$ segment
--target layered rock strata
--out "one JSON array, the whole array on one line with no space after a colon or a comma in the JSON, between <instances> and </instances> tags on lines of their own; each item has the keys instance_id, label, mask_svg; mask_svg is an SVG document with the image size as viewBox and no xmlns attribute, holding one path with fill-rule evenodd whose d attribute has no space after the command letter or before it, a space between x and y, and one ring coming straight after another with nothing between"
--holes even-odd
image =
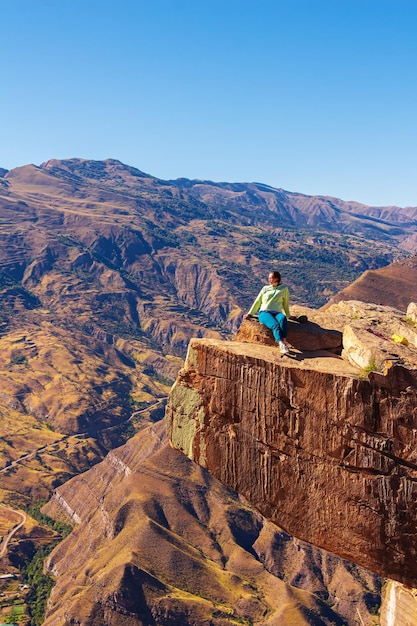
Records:
<instances>
[{"instance_id":1,"label":"layered rock strata","mask_svg":"<svg viewBox=\"0 0 417 626\"><path fill-rule=\"evenodd\" d=\"M411 326L407 345L390 340L392 330L398 330L400 312L377 306L371 318L368 310L355 303L340 309L335 328L350 338L350 344L369 348L369 369L383 370L367 372L358 363L352 348L344 358L327 351L291 351L290 357L281 357L275 346L241 341L191 340L185 365L171 391L167 411L168 435L173 445L229 486L241 493L265 516L294 535L349 559L385 576L417 586L417 450L417 361Z\"/></svg>"}]
</instances>

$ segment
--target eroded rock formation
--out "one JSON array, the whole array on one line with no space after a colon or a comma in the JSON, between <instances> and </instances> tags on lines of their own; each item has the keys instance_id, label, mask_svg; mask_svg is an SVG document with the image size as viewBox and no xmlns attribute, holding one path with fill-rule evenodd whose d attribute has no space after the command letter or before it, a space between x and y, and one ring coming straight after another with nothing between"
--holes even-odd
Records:
<instances>
[{"instance_id":1,"label":"eroded rock formation","mask_svg":"<svg viewBox=\"0 0 417 626\"><path fill-rule=\"evenodd\" d=\"M318 312L317 316L333 319L333 327L344 335L342 356L323 350L317 352L293 349L289 357L281 357L275 346L241 341L191 340L186 362L171 392L167 412L168 434L174 446L205 467L222 482L241 493L264 515L294 535L336 553L385 576L417 586L417 450L417 337L414 326L405 321L405 314L393 309L354 302L336 304L332 311ZM395 334L405 339L404 343L397 343L390 338Z\"/></svg>"}]
</instances>

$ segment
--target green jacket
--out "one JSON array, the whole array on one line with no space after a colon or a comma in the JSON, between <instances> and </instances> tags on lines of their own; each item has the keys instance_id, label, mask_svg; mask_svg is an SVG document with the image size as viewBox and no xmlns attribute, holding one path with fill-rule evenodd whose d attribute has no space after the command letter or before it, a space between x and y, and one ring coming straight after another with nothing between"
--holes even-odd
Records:
<instances>
[{"instance_id":1,"label":"green jacket","mask_svg":"<svg viewBox=\"0 0 417 626\"><path fill-rule=\"evenodd\" d=\"M277 285L279 286L266 285L262 288L249 311L249 315L255 315L260 310L280 312L284 312L287 317L290 317L289 306L289 291L287 287L281 284Z\"/></svg>"}]
</instances>

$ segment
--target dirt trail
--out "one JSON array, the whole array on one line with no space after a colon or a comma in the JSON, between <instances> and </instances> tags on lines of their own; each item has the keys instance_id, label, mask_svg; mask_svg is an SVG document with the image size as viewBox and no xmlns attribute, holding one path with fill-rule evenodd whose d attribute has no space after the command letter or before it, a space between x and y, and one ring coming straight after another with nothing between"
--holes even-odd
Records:
<instances>
[{"instance_id":1,"label":"dirt trail","mask_svg":"<svg viewBox=\"0 0 417 626\"><path fill-rule=\"evenodd\" d=\"M6 553L10 542L13 537L20 529L24 525L26 521L27 517L23 512L16 510L2 504L0 504L0 507L5 510L13 513L20 517L21 521L10 530L6 534L3 539L0 543L0 558L2 558Z\"/></svg>"},{"instance_id":2,"label":"dirt trail","mask_svg":"<svg viewBox=\"0 0 417 626\"><path fill-rule=\"evenodd\" d=\"M0 503L0 507L17 515L21 518L21 521L9 531L6 534L0 542L0 559L7 553L8 546L12 538L20 529L25 524L27 517L23 512L13 509ZM88 436L87 432L71 434L65 436L57 442L45 445L13 461L6 467L0 469L0 474L8 471L12 468L18 465L28 458L32 458L38 453L53 447L58 443L66 440L71 437L79 437ZM125 423L130 422L134 417L151 409L167 400L167 397L156 399L155 403L148 406L143 409L133 412ZM107 431L120 426L119 424L102 429L102 432Z\"/></svg>"},{"instance_id":3,"label":"dirt trail","mask_svg":"<svg viewBox=\"0 0 417 626\"><path fill-rule=\"evenodd\" d=\"M0 468L0 474L7 472L27 459L35 457L39 453L45 451L67 440L72 437L87 437L89 433L87 432L82 432L65 435L61 439L40 447L31 452L24 455L10 462L6 467ZM133 412L130 416L124 423L129 423L133 418L142 413L146 412L167 400L165 396L155 401L155 403L148 406L143 409ZM102 429L97 432L105 432L120 427L123 423L119 423Z\"/></svg>"}]
</instances>

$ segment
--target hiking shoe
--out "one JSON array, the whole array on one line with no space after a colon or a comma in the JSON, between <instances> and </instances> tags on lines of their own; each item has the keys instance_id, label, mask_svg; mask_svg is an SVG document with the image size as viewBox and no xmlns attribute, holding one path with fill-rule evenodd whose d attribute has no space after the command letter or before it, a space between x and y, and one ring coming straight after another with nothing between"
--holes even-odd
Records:
<instances>
[{"instance_id":1,"label":"hiking shoe","mask_svg":"<svg viewBox=\"0 0 417 626\"><path fill-rule=\"evenodd\" d=\"M279 341L279 346L281 354L287 354L289 351L289 349L285 342L281 341L280 343Z\"/></svg>"}]
</instances>

